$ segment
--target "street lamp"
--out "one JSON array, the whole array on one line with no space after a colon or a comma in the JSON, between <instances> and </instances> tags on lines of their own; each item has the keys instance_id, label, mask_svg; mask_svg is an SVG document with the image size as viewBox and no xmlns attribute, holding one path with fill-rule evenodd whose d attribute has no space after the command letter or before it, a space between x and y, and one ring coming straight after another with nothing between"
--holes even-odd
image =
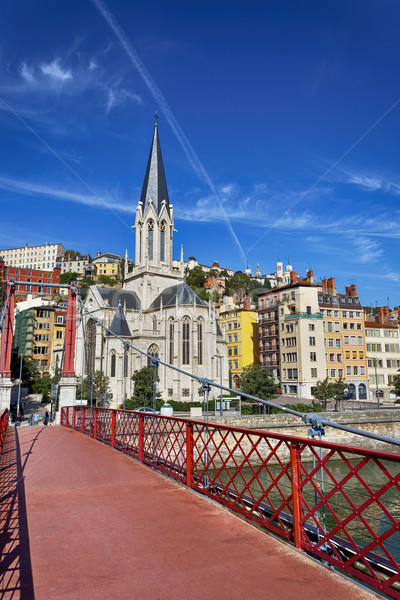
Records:
<instances>
[{"instance_id":1,"label":"street lamp","mask_svg":"<svg viewBox=\"0 0 400 600\"><path fill-rule=\"evenodd\" d=\"M377 400L378 406L378 410L380 410L380 400L378 384L377 367L377 361L376 357L370 358L372 357L367 357L368 360L373 360L374 362L375 373L376 391Z\"/></svg>"},{"instance_id":2,"label":"street lamp","mask_svg":"<svg viewBox=\"0 0 400 600\"><path fill-rule=\"evenodd\" d=\"M220 355L213 355L214 356L211 358L215 358L220 360L220 384L222 387L222 358L224 358ZM222 392L222 388L221 386L220 393L220 416L223 416L223 407Z\"/></svg>"}]
</instances>

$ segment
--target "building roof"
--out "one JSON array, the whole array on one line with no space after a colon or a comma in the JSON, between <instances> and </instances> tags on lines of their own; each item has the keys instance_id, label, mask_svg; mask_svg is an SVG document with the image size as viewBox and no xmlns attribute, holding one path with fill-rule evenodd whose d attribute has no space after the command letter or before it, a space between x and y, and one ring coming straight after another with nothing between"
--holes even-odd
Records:
<instances>
[{"instance_id":1,"label":"building roof","mask_svg":"<svg viewBox=\"0 0 400 600\"><path fill-rule=\"evenodd\" d=\"M201 300L197 294L191 289L187 283L180 283L164 290L153 302L150 307L150 309L156 309L160 308L161 302L163 307L169 306L173 306L177 303L180 305L193 305L195 301L197 305L207 306L207 302Z\"/></svg>"},{"instance_id":2,"label":"building roof","mask_svg":"<svg viewBox=\"0 0 400 600\"><path fill-rule=\"evenodd\" d=\"M365 320L364 325L364 327L369 327L369 328L373 327L382 328L397 329L398 327L397 323L379 323L375 321L369 321Z\"/></svg>"},{"instance_id":3,"label":"building roof","mask_svg":"<svg viewBox=\"0 0 400 600\"><path fill-rule=\"evenodd\" d=\"M97 291L100 293L101 297L105 303L109 306L113 308L118 308L119 304L123 305L126 309L140 310L140 301L135 291L131 291L121 290L111 288L97 287Z\"/></svg>"},{"instance_id":4,"label":"building roof","mask_svg":"<svg viewBox=\"0 0 400 600\"><path fill-rule=\"evenodd\" d=\"M121 337L131 337L131 333L122 307L121 302L119 302L117 311L114 316L114 318L110 327L110 331L117 335Z\"/></svg>"},{"instance_id":5,"label":"building roof","mask_svg":"<svg viewBox=\"0 0 400 600\"><path fill-rule=\"evenodd\" d=\"M169 214L169 200L161 150L158 134L158 126L156 120L149 157L143 185L140 200L143 205L143 211L146 212L151 198L157 216L160 215L163 200L166 200L166 208Z\"/></svg>"}]
</instances>

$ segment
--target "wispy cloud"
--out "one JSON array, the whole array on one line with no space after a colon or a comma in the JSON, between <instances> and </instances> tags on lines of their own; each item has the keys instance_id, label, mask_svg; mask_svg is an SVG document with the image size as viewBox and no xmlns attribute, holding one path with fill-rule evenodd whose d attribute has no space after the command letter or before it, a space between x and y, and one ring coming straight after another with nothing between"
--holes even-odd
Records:
<instances>
[{"instance_id":1,"label":"wispy cloud","mask_svg":"<svg viewBox=\"0 0 400 600\"><path fill-rule=\"evenodd\" d=\"M370 192L380 191L392 195L400 195L400 183L399 183L388 178L377 174L367 174L344 168L337 168L335 173L333 175L333 180L356 186L365 191L372 191Z\"/></svg>"},{"instance_id":2,"label":"wispy cloud","mask_svg":"<svg viewBox=\"0 0 400 600\"><path fill-rule=\"evenodd\" d=\"M115 201L115 193L103 192L100 200L99 195L93 196L60 188L60 185L48 185L25 180L15 179L8 177L0 176L0 189L27 196L34 197L49 198L63 201L76 203L94 208L111 209L115 211L131 214L136 213L136 203L133 201L125 203L122 199L119 203Z\"/></svg>"},{"instance_id":3,"label":"wispy cloud","mask_svg":"<svg viewBox=\"0 0 400 600\"><path fill-rule=\"evenodd\" d=\"M361 236L352 240L355 246L359 253L361 263L371 263L375 262L382 257L384 252L379 242L368 237L364 236Z\"/></svg>"},{"instance_id":4,"label":"wispy cloud","mask_svg":"<svg viewBox=\"0 0 400 600\"><path fill-rule=\"evenodd\" d=\"M50 63L44 63L40 65L40 69L44 75L46 75L57 80L64 81L72 79L72 74L70 70L63 68L60 63L61 62L59 58L57 58Z\"/></svg>"}]
</instances>

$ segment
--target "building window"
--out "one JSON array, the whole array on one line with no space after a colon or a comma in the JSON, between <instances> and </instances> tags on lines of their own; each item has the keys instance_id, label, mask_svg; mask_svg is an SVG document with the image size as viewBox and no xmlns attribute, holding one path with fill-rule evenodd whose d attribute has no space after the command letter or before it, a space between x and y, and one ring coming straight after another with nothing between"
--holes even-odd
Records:
<instances>
[{"instance_id":1,"label":"building window","mask_svg":"<svg viewBox=\"0 0 400 600\"><path fill-rule=\"evenodd\" d=\"M165 261L165 241L166 223L164 220L161 224L160 233L160 261Z\"/></svg>"},{"instance_id":2,"label":"building window","mask_svg":"<svg viewBox=\"0 0 400 600\"><path fill-rule=\"evenodd\" d=\"M198 324L198 364L203 364L203 324L202 319L199 319Z\"/></svg>"},{"instance_id":3,"label":"building window","mask_svg":"<svg viewBox=\"0 0 400 600\"><path fill-rule=\"evenodd\" d=\"M317 369L315 368L311 368L311 377L313 378L317 378Z\"/></svg>"},{"instance_id":4,"label":"building window","mask_svg":"<svg viewBox=\"0 0 400 600\"><path fill-rule=\"evenodd\" d=\"M173 365L174 349L174 320L171 318L169 321L169 363Z\"/></svg>"},{"instance_id":5,"label":"building window","mask_svg":"<svg viewBox=\"0 0 400 600\"><path fill-rule=\"evenodd\" d=\"M117 354L113 353L111 355L111 370L110 375L111 377L115 377L116 373L116 355Z\"/></svg>"},{"instance_id":6,"label":"building window","mask_svg":"<svg viewBox=\"0 0 400 600\"><path fill-rule=\"evenodd\" d=\"M330 376L332 378L336 378L336 369L331 369Z\"/></svg>"},{"instance_id":7,"label":"building window","mask_svg":"<svg viewBox=\"0 0 400 600\"><path fill-rule=\"evenodd\" d=\"M151 366L151 358L154 357L158 357L159 355L158 347L154 344L153 344L148 348L147 352L148 356L147 362L147 366Z\"/></svg>"},{"instance_id":8,"label":"building window","mask_svg":"<svg viewBox=\"0 0 400 600\"><path fill-rule=\"evenodd\" d=\"M168 388L168 397L172 397L173 395L173 388Z\"/></svg>"},{"instance_id":9,"label":"building window","mask_svg":"<svg viewBox=\"0 0 400 600\"><path fill-rule=\"evenodd\" d=\"M183 388L182 391L182 396L185 397L189 397L190 395L190 389L188 388Z\"/></svg>"},{"instance_id":10,"label":"building window","mask_svg":"<svg viewBox=\"0 0 400 600\"><path fill-rule=\"evenodd\" d=\"M182 319L182 364L190 364L190 320L187 316Z\"/></svg>"},{"instance_id":11,"label":"building window","mask_svg":"<svg viewBox=\"0 0 400 600\"><path fill-rule=\"evenodd\" d=\"M316 362L317 358L316 360L316 352L310 352L310 361L312 362Z\"/></svg>"},{"instance_id":12,"label":"building window","mask_svg":"<svg viewBox=\"0 0 400 600\"><path fill-rule=\"evenodd\" d=\"M309 345L314 346L316 345L315 338L316 337L309 337Z\"/></svg>"},{"instance_id":13,"label":"building window","mask_svg":"<svg viewBox=\"0 0 400 600\"><path fill-rule=\"evenodd\" d=\"M147 225L148 233L148 257L151 262L153 259L153 251L154 231L154 224L153 220L149 220Z\"/></svg>"}]
</instances>

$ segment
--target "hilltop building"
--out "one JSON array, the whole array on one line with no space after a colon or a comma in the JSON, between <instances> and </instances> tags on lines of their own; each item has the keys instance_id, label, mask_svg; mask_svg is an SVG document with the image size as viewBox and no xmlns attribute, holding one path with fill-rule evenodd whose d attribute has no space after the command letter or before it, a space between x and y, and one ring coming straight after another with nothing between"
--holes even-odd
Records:
<instances>
[{"instance_id":1,"label":"hilltop building","mask_svg":"<svg viewBox=\"0 0 400 600\"><path fill-rule=\"evenodd\" d=\"M57 264L57 257L64 255L65 250L63 245L61 243L51 244L47 241L45 245L30 246L26 243L24 247L0 250L0 255L3 259L5 263L11 267L19 267L29 269L49 270L55 268Z\"/></svg>"},{"instance_id":2,"label":"hilltop building","mask_svg":"<svg viewBox=\"0 0 400 600\"><path fill-rule=\"evenodd\" d=\"M0 281L5 281L12 279L16 281L30 282L25 284L16 283L15 288L15 299L17 303L27 299L31 295L39 295L48 298L60 293L60 288L55 287L51 287L47 284L55 284L60 283L60 268L56 266L53 270L49 271L30 268L25 268L7 265L0 255Z\"/></svg>"},{"instance_id":3,"label":"hilltop building","mask_svg":"<svg viewBox=\"0 0 400 600\"><path fill-rule=\"evenodd\" d=\"M219 369L222 362L223 382L228 386L228 367L226 351L226 343L218 325L214 306L200 299L184 281L185 265L182 251L180 261L173 261L174 211L169 199L156 121L141 195L136 212L135 228L136 232L135 261L132 271L126 272L122 291L91 285L85 303L91 314L107 325L113 332L139 349L168 363L199 376L219 380ZM123 404L123 392L125 383L127 398L133 394L133 383L130 378L133 372L148 364L148 358L131 348L127 349L125 357L122 342L110 336L107 342L103 331L90 316L83 316L87 354L84 362L83 327L78 316L76 366L78 375L85 374L93 369L105 371L107 361L111 396L111 407ZM200 400L198 381L161 365L159 371L159 389L164 399ZM216 356L222 360L210 360Z\"/></svg>"}]
</instances>

